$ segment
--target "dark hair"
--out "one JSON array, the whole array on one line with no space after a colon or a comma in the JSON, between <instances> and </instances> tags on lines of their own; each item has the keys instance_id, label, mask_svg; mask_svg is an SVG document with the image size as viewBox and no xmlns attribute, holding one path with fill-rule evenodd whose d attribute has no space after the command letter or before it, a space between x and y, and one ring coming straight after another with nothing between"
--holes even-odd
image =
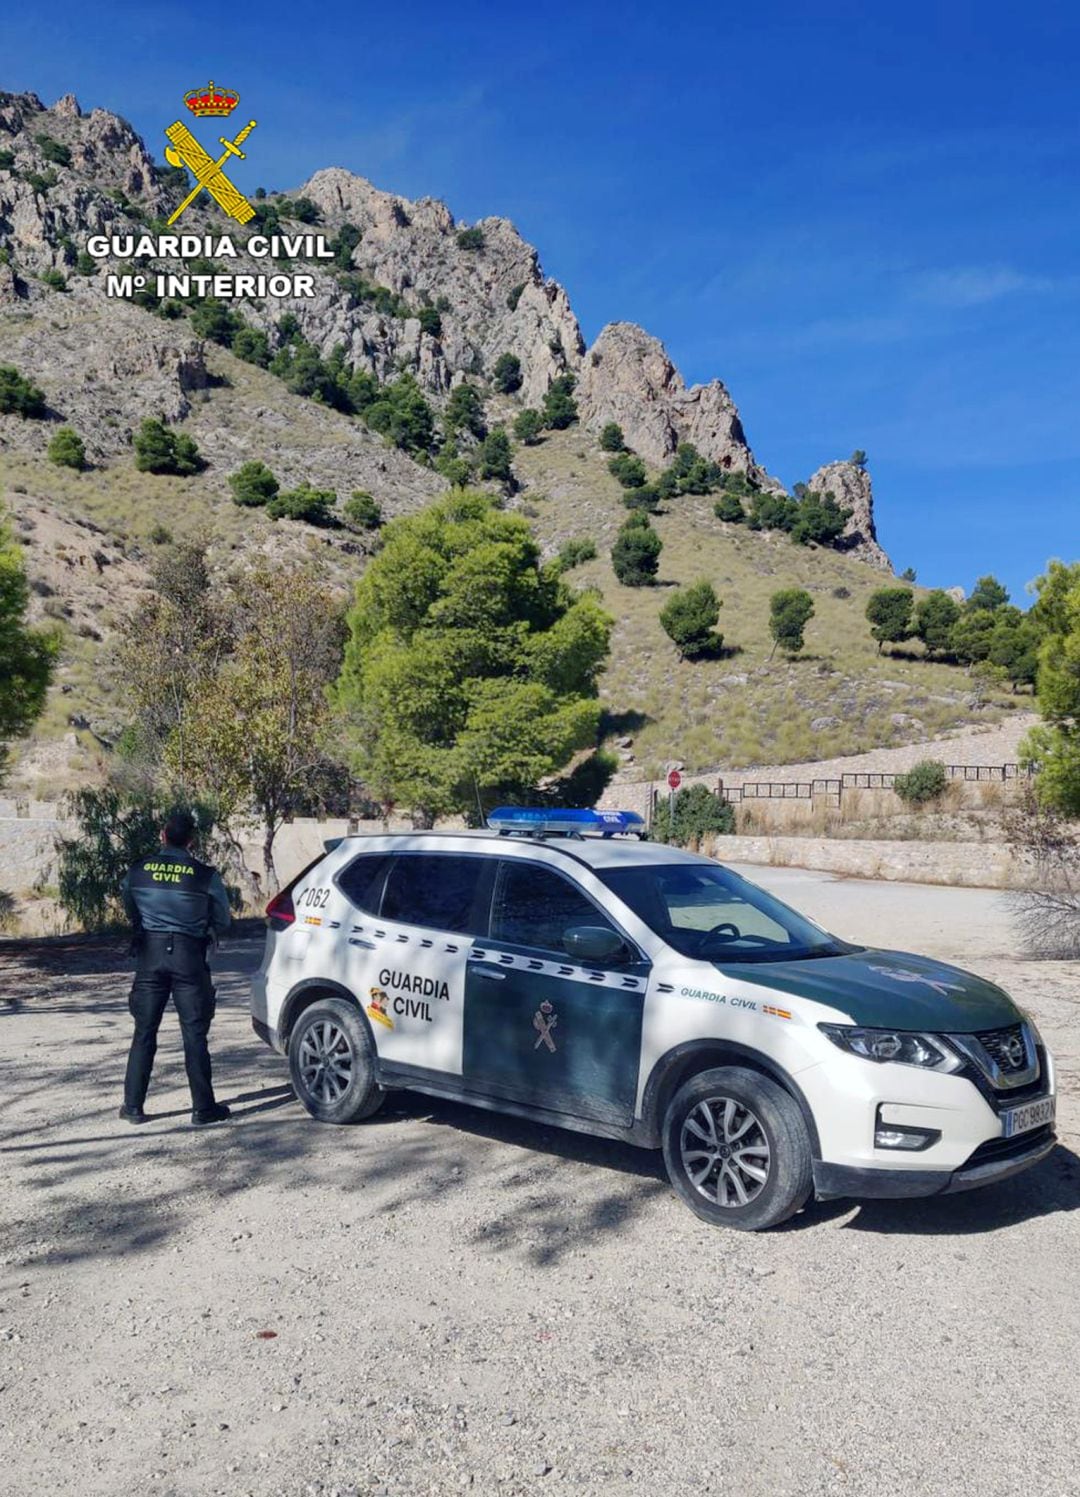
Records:
<instances>
[{"instance_id":1,"label":"dark hair","mask_svg":"<svg viewBox=\"0 0 1080 1497\"><path fill-rule=\"evenodd\" d=\"M196 829L195 820L188 811L177 809L170 813L163 827L165 841L170 847L185 848L192 842Z\"/></svg>"}]
</instances>

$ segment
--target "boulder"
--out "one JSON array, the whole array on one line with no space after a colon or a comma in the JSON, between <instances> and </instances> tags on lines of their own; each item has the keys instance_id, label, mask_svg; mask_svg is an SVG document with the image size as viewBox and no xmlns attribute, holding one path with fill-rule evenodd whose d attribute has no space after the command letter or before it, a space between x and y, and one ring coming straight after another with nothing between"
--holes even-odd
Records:
<instances>
[{"instance_id":1,"label":"boulder","mask_svg":"<svg viewBox=\"0 0 1080 1497\"><path fill-rule=\"evenodd\" d=\"M892 573L892 563L877 540L874 520L872 486L869 473L864 467L848 461L836 461L819 468L808 481L808 489L820 493L832 493L839 507L852 510L839 547L876 567Z\"/></svg>"}]
</instances>

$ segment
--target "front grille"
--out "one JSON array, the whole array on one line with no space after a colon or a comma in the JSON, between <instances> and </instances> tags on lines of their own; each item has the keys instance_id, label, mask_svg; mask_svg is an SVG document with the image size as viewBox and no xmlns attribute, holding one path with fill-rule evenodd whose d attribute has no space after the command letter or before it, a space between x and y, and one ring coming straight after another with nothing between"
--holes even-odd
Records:
<instances>
[{"instance_id":1,"label":"front grille","mask_svg":"<svg viewBox=\"0 0 1080 1497\"><path fill-rule=\"evenodd\" d=\"M1013 1074L1026 1070L1029 1064L1023 1026L1018 1023L1001 1029L979 1032L977 1037L1004 1075Z\"/></svg>"},{"instance_id":2,"label":"front grille","mask_svg":"<svg viewBox=\"0 0 1080 1497\"><path fill-rule=\"evenodd\" d=\"M964 1168L992 1162L998 1162L1023 1155L1055 1136L1052 1125L1047 1124L1011 1138L997 1138L986 1141L977 1148L965 1163Z\"/></svg>"}]
</instances>

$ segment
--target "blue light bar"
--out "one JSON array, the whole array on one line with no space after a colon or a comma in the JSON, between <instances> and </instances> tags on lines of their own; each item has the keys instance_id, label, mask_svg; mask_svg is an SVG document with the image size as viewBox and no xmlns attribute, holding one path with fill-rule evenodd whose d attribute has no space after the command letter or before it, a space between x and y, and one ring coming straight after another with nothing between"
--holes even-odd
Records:
<instances>
[{"instance_id":1,"label":"blue light bar","mask_svg":"<svg viewBox=\"0 0 1080 1497\"><path fill-rule=\"evenodd\" d=\"M488 826L497 832L542 835L578 835L588 832L605 836L630 833L642 834L645 829L644 819L637 813L630 811L600 811L596 810L513 807L502 807L494 810L487 817Z\"/></svg>"}]
</instances>

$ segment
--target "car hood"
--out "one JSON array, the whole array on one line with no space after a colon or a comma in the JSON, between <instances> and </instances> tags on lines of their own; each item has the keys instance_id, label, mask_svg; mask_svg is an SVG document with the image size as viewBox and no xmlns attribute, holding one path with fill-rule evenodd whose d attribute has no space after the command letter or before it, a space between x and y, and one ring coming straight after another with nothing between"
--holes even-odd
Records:
<instances>
[{"instance_id":1,"label":"car hood","mask_svg":"<svg viewBox=\"0 0 1080 1497\"><path fill-rule=\"evenodd\" d=\"M928 958L895 951L861 949L856 953L785 962L714 964L727 976L827 1005L848 1015L854 1024L867 1027L969 1033L1016 1024L1023 1016L1008 995L995 985L971 973Z\"/></svg>"}]
</instances>

